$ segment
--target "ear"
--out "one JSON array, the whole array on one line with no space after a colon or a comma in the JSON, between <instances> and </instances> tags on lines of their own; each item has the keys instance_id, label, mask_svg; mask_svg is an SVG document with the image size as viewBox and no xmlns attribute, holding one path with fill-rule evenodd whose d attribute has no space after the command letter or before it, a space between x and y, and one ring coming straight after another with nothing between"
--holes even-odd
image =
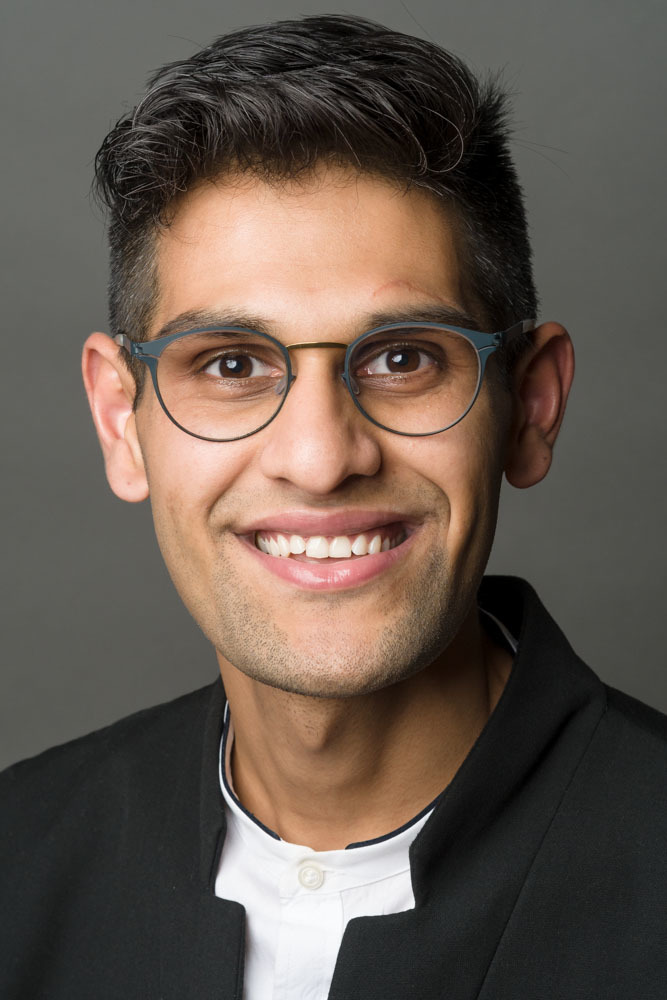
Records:
<instances>
[{"instance_id":1,"label":"ear","mask_svg":"<svg viewBox=\"0 0 667 1000\"><path fill-rule=\"evenodd\" d=\"M135 393L134 379L121 355L121 350L110 337L102 333L92 333L84 344L82 362L83 379L97 433L104 456L107 478L112 490L119 498L132 502L142 501L148 497L148 483L142 454L138 439L133 404Z\"/></svg>"},{"instance_id":2,"label":"ear","mask_svg":"<svg viewBox=\"0 0 667 1000\"><path fill-rule=\"evenodd\" d=\"M549 322L539 326L533 333L533 345L524 357L519 358L513 377L514 405L512 427L508 446L505 474L509 483L518 488L527 488L541 481L547 473L551 465L553 449L562 421L569 392L574 374L574 352L571 340L566 330L557 323Z\"/></svg>"}]
</instances>

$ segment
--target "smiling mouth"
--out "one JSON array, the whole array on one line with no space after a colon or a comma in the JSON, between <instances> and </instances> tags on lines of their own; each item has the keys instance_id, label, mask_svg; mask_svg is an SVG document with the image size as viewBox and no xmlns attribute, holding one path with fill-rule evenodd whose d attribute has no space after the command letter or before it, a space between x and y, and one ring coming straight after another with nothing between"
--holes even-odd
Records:
<instances>
[{"instance_id":1,"label":"smiling mouth","mask_svg":"<svg viewBox=\"0 0 667 1000\"><path fill-rule=\"evenodd\" d=\"M405 528L401 523L383 526L373 530L351 535L326 536L322 535L303 536L298 534L269 531L256 531L254 535L255 547L269 556L308 562L320 562L324 560L337 560L356 559L388 551L396 547L406 540L407 536Z\"/></svg>"}]
</instances>

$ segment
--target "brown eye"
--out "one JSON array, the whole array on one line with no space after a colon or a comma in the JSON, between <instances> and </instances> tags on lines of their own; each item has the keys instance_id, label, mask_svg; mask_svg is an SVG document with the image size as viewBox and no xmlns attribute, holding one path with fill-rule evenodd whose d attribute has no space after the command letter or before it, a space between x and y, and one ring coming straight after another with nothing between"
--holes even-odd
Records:
<instances>
[{"instance_id":1,"label":"brown eye","mask_svg":"<svg viewBox=\"0 0 667 1000\"><path fill-rule=\"evenodd\" d=\"M363 360L357 372L358 376L371 375L409 374L434 364L434 358L424 350L408 346L395 346L383 350L370 357Z\"/></svg>"},{"instance_id":2,"label":"brown eye","mask_svg":"<svg viewBox=\"0 0 667 1000\"><path fill-rule=\"evenodd\" d=\"M386 359L386 366L389 372L409 372L417 370L420 366L420 356L419 352L413 349L402 349L394 352L388 352Z\"/></svg>"},{"instance_id":3,"label":"brown eye","mask_svg":"<svg viewBox=\"0 0 667 1000\"><path fill-rule=\"evenodd\" d=\"M228 378L237 379L271 375L274 370L272 366L247 354L225 354L217 357L208 363L202 371L219 378Z\"/></svg>"}]
</instances>

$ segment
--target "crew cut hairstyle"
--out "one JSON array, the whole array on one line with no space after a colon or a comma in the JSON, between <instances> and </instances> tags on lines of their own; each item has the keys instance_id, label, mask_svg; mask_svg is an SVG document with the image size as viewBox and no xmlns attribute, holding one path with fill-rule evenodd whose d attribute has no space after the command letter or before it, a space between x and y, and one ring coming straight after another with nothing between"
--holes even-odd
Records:
<instances>
[{"instance_id":1,"label":"crew cut hairstyle","mask_svg":"<svg viewBox=\"0 0 667 1000\"><path fill-rule=\"evenodd\" d=\"M537 306L522 193L509 152L508 98L495 78L479 81L458 58L432 43L354 16L330 15L275 22L226 34L189 58L166 65L155 73L139 106L121 118L104 141L96 157L95 192L109 210L110 265L109 302L111 333L124 332L136 340L146 339L158 288L155 263L155 234L170 222L168 209L174 198L206 179L233 172L250 173L271 183L299 178L322 164L347 167L429 191L452 209L460 235L467 289L480 315L480 328L497 331L536 314Z\"/></svg>"}]
</instances>

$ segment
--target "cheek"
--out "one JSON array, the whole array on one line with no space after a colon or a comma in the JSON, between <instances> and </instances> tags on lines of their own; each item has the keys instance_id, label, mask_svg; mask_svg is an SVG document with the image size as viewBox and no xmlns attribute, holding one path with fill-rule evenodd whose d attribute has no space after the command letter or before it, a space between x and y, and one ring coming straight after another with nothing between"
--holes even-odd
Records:
<instances>
[{"instance_id":1,"label":"cheek","mask_svg":"<svg viewBox=\"0 0 667 1000\"><path fill-rule=\"evenodd\" d=\"M458 493L452 504L452 528L453 536L463 550L476 552L486 563L495 531L503 469L501 436L485 422L469 427L470 432L458 453L459 485Z\"/></svg>"},{"instance_id":2,"label":"cheek","mask_svg":"<svg viewBox=\"0 0 667 1000\"><path fill-rule=\"evenodd\" d=\"M172 576L178 573L178 565L205 563L211 556L211 520L214 509L223 502L226 492L241 479L251 463L250 449L247 442L219 443L202 441L185 434L168 421L158 420L150 425L144 424L141 443L148 478L149 494L158 542Z\"/></svg>"},{"instance_id":3,"label":"cheek","mask_svg":"<svg viewBox=\"0 0 667 1000\"><path fill-rule=\"evenodd\" d=\"M465 420L440 436L412 441L408 452L410 464L430 483L439 499L438 506L442 512L441 529L449 559L455 564L473 553L483 558L488 552L495 527L502 474L502 430L492 418L488 408L483 405L475 415L471 412Z\"/></svg>"}]
</instances>

